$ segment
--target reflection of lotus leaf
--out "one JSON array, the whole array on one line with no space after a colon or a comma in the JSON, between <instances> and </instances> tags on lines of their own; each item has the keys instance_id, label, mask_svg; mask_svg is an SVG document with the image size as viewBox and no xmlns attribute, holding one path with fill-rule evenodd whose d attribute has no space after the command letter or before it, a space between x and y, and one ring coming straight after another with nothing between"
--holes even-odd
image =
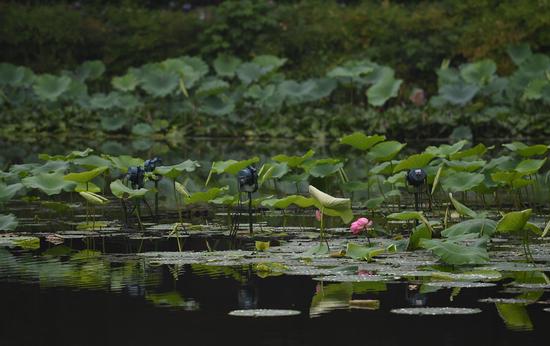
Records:
<instances>
[{"instance_id":1,"label":"reflection of lotus leaf","mask_svg":"<svg viewBox=\"0 0 550 346\"><path fill-rule=\"evenodd\" d=\"M396 314L417 315L453 315L476 314L481 312L480 309L448 307L426 307L424 308L410 308L392 309L391 312Z\"/></svg>"}]
</instances>

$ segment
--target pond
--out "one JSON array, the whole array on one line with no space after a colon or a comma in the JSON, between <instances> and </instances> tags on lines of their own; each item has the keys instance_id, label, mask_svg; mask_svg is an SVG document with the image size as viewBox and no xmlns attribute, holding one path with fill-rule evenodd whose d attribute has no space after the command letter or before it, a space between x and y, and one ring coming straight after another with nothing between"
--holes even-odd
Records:
<instances>
[{"instance_id":1,"label":"pond","mask_svg":"<svg viewBox=\"0 0 550 346\"><path fill-rule=\"evenodd\" d=\"M160 156L169 165L190 158L201 163L194 175L179 181L194 192L186 197L174 197L177 186L169 181L169 171L159 185L160 213L154 213L154 199L149 195L150 208L127 197L117 198L112 183L118 176L96 175L93 180L110 204L92 207L73 191L48 195L31 192L7 202L2 210L17 216L18 230L0 234L0 291L4 299L0 345L166 345L178 342L206 344L311 345L366 342L387 345L421 342L428 345L488 345L537 344L549 339L550 333L545 326L550 316L550 243L541 234L548 216L545 160L517 158L500 147L493 158L510 155L508 166L493 167L499 175L516 167L515 180L527 176L517 169L535 163L528 173L531 186L511 187L486 185L494 190L456 191L461 203L448 194L447 188L431 194L434 208L414 212L414 192L386 173L366 191L354 190L346 179L338 180L339 170L331 171L334 176L308 176L312 181L337 195L350 196L349 209L357 216L366 216L375 222L372 230L352 235L345 213L338 209L320 216L324 237L314 213L319 201L305 180L287 185L282 181L269 185L271 196L262 196L252 209L253 234L249 232L249 218L246 203L210 205L216 195L196 205L190 202L193 195L202 192L204 181L211 180L213 162L230 159L243 160L257 154L263 163L276 154L301 155L314 146L318 157L346 157L349 179L364 180L374 165L360 153L335 144L288 141L272 143L191 140L180 146L154 141L130 144L114 140L108 145L101 141L29 144L7 143L0 152L7 180L43 174L44 166L20 166L14 171L12 165L39 161L38 153L65 154L69 146L82 151L86 146L111 155L133 155L145 158ZM432 185L439 167L447 167L447 182L455 175L483 175L488 181L494 172L484 172L489 160L481 162L482 152L464 160L433 154L425 164ZM430 144L437 146L441 141L408 145L402 160L381 160L398 167ZM315 200L294 200L294 207L272 207L286 203L283 196L306 195L308 190ZM227 173L212 178L218 187L236 180ZM74 171L52 157L49 161L66 174ZM373 208L367 198L378 198L387 195ZM135 207L124 220L125 202ZM473 151L455 145L455 154ZM177 208L177 199L186 201L185 208ZM316 165L330 165L334 163L318 159ZM517 230L513 226L519 218L524 221ZM450 145L431 150L454 150ZM115 197L106 194L109 186Z\"/></svg>"}]
</instances>

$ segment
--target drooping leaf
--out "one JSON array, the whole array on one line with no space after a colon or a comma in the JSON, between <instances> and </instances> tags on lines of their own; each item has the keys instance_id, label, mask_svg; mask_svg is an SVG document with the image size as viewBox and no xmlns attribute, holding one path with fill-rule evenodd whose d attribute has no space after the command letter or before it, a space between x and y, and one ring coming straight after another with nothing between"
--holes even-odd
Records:
<instances>
[{"instance_id":1,"label":"drooping leaf","mask_svg":"<svg viewBox=\"0 0 550 346\"><path fill-rule=\"evenodd\" d=\"M109 201L108 199L104 197L93 192L86 191L82 191L78 193L90 203L97 205L104 205L108 203Z\"/></svg>"},{"instance_id":2,"label":"drooping leaf","mask_svg":"<svg viewBox=\"0 0 550 346\"><path fill-rule=\"evenodd\" d=\"M13 198L17 192L23 188L23 184L19 183L11 184L12 185L7 185L1 182L0 183L0 204L6 203L7 202Z\"/></svg>"},{"instance_id":3,"label":"drooping leaf","mask_svg":"<svg viewBox=\"0 0 550 346\"><path fill-rule=\"evenodd\" d=\"M453 160L459 160L468 157L476 156L480 157L490 148L487 148L484 144L480 143L472 148L457 152L450 155L450 159Z\"/></svg>"},{"instance_id":4,"label":"drooping leaf","mask_svg":"<svg viewBox=\"0 0 550 346\"><path fill-rule=\"evenodd\" d=\"M106 166L102 166L91 170L77 173L70 173L64 176L65 181L66 180L71 181L79 183L87 183L107 170L110 168Z\"/></svg>"},{"instance_id":5,"label":"drooping leaf","mask_svg":"<svg viewBox=\"0 0 550 346\"><path fill-rule=\"evenodd\" d=\"M421 221L433 234L433 228L431 224L421 211L402 211L404 212L393 213L388 215L387 218L393 220L407 221L410 220L416 220Z\"/></svg>"},{"instance_id":6,"label":"drooping leaf","mask_svg":"<svg viewBox=\"0 0 550 346\"><path fill-rule=\"evenodd\" d=\"M534 328L531 320L527 311L525 304L516 304L500 303L496 303L497 310L499 315L508 327L513 330L519 330L526 331L531 330Z\"/></svg>"},{"instance_id":7,"label":"drooping leaf","mask_svg":"<svg viewBox=\"0 0 550 346\"><path fill-rule=\"evenodd\" d=\"M354 132L353 134L344 136L340 139L340 143L350 145L360 150L367 150L376 144L385 140L387 138L382 135L375 135L367 136L361 132Z\"/></svg>"},{"instance_id":8,"label":"drooping leaf","mask_svg":"<svg viewBox=\"0 0 550 346\"><path fill-rule=\"evenodd\" d=\"M393 70L391 75L388 74L373 85L367 90L368 103L373 106L377 106L378 107L384 105L389 99L397 96L399 91L402 80L393 78Z\"/></svg>"},{"instance_id":9,"label":"drooping leaf","mask_svg":"<svg viewBox=\"0 0 550 346\"><path fill-rule=\"evenodd\" d=\"M449 193L449 197L453 205L456 210L460 215L465 216L472 218L484 217L483 213L479 214L461 203L453 197L452 193Z\"/></svg>"},{"instance_id":10,"label":"drooping leaf","mask_svg":"<svg viewBox=\"0 0 550 346\"><path fill-rule=\"evenodd\" d=\"M504 215L498 222L496 226L496 231L503 233L515 233L523 231L532 213L532 209L528 209L521 211L516 211L510 212Z\"/></svg>"},{"instance_id":11,"label":"drooping leaf","mask_svg":"<svg viewBox=\"0 0 550 346\"><path fill-rule=\"evenodd\" d=\"M351 208L351 203L350 199L346 198L337 198L329 195L325 193L310 185L308 189L310 194L316 202L315 205L320 209L322 213L331 216L340 216L344 223L348 223L353 219L353 214Z\"/></svg>"},{"instance_id":12,"label":"drooping leaf","mask_svg":"<svg viewBox=\"0 0 550 346\"><path fill-rule=\"evenodd\" d=\"M279 179L286 175L289 171L288 163L284 162L282 163L272 163L264 164L260 170L258 176L259 174L259 184L262 185L266 181L270 179Z\"/></svg>"},{"instance_id":13,"label":"drooping leaf","mask_svg":"<svg viewBox=\"0 0 550 346\"><path fill-rule=\"evenodd\" d=\"M408 245L407 250L415 250L419 248L419 244L422 239L432 239L432 232L425 224L421 224L414 228L414 229L410 237Z\"/></svg>"},{"instance_id":14,"label":"drooping leaf","mask_svg":"<svg viewBox=\"0 0 550 346\"><path fill-rule=\"evenodd\" d=\"M133 198L140 198L144 196L149 190L145 188L133 189L127 186L119 179L118 179L110 183L110 189L114 196L120 199Z\"/></svg>"}]
</instances>

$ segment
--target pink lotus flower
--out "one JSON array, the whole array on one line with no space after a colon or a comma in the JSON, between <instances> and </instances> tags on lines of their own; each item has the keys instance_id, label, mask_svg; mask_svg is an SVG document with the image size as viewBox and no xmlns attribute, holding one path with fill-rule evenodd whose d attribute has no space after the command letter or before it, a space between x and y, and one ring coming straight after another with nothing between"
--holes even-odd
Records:
<instances>
[{"instance_id":1,"label":"pink lotus flower","mask_svg":"<svg viewBox=\"0 0 550 346\"><path fill-rule=\"evenodd\" d=\"M350 229L353 234L356 235L369 228L373 223L372 221L368 219L363 217L358 219L354 222L351 224Z\"/></svg>"},{"instance_id":2,"label":"pink lotus flower","mask_svg":"<svg viewBox=\"0 0 550 346\"><path fill-rule=\"evenodd\" d=\"M321 221L321 218L322 214L320 210L316 210L315 216L317 220L317 221Z\"/></svg>"}]
</instances>

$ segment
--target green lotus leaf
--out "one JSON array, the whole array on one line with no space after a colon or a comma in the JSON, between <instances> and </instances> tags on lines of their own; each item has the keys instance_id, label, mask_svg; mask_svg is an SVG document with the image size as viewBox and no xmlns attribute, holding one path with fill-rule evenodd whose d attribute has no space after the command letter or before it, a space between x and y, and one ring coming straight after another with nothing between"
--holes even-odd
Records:
<instances>
[{"instance_id":1,"label":"green lotus leaf","mask_svg":"<svg viewBox=\"0 0 550 346\"><path fill-rule=\"evenodd\" d=\"M520 179L523 175L524 174L514 171L500 171L491 174L491 179L495 182L506 185L510 185L511 186L515 180Z\"/></svg>"},{"instance_id":2,"label":"green lotus leaf","mask_svg":"<svg viewBox=\"0 0 550 346\"><path fill-rule=\"evenodd\" d=\"M25 70L23 67L19 67L9 63L0 63L0 86L6 85L15 86L19 86L23 80L25 76Z\"/></svg>"},{"instance_id":3,"label":"green lotus leaf","mask_svg":"<svg viewBox=\"0 0 550 346\"><path fill-rule=\"evenodd\" d=\"M538 53L532 55L525 59L525 60L520 67L521 72L526 73L530 78L535 78L543 76L546 72L546 71L550 69L550 57L544 54Z\"/></svg>"},{"instance_id":4,"label":"green lotus leaf","mask_svg":"<svg viewBox=\"0 0 550 346\"><path fill-rule=\"evenodd\" d=\"M373 85L367 90L368 103L373 106L383 106L390 98L397 97L402 80L394 78L392 69L391 74L387 74L381 79Z\"/></svg>"},{"instance_id":5,"label":"green lotus leaf","mask_svg":"<svg viewBox=\"0 0 550 346\"><path fill-rule=\"evenodd\" d=\"M302 255L306 257L315 256L321 256L326 255L329 253L329 249L326 243L323 242L313 246L312 247L305 251Z\"/></svg>"},{"instance_id":6,"label":"green lotus leaf","mask_svg":"<svg viewBox=\"0 0 550 346\"><path fill-rule=\"evenodd\" d=\"M11 231L15 230L18 224L18 222L16 218L13 214L9 214L5 215L0 214L0 231Z\"/></svg>"},{"instance_id":7,"label":"green lotus leaf","mask_svg":"<svg viewBox=\"0 0 550 346\"><path fill-rule=\"evenodd\" d=\"M367 136L361 132L354 132L353 134L344 136L340 139L340 143L349 145L360 150L367 150L376 144L385 140L387 138L382 135L375 135Z\"/></svg>"},{"instance_id":8,"label":"green lotus leaf","mask_svg":"<svg viewBox=\"0 0 550 346\"><path fill-rule=\"evenodd\" d=\"M78 183L74 189L75 192L89 192L98 193L102 191L100 187L95 184L91 182L86 182L88 183Z\"/></svg>"},{"instance_id":9,"label":"green lotus leaf","mask_svg":"<svg viewBox=\"0 0 550 346\"><path fill-rule=\"evenodd\" d=\"M79 194L90 203L96 205L104 205L108 203L109 201L108 199L96 193L88 191L80 191Z\"/></svg>"},{"instance_id":10,"label":"green lotus leaf","mask_svg":"<svg viewBox=\"0 0 550 346\"><path fill-rule=\"evenodd\" d=\"M453 160L459 160L467 157L471 157L476 156L480 157L486 153L488 149L490 149L493 147L487 148L484 144L480 143L472 148L457 152L450 155L450 159Z\"/></svg>"},{"instance_id":11,"label":"green lotus leaf","mask_svg":"<svg viewBox=\"0 0 550 346\"><path fill-rule=\"evenodd\" d=\"M407 248L407 250L413 251L419 248L420 241L423 239L432 239L432 233L430 229L424 224L419 224L421 225L416 226L411 234Z\"/></svg>"},{"instance_id":12,"label":"green lotus leaf","mask_svg":"<svg viewBox=\"0 0 550 346\"><path fill-rule=\"evenodd\" d=\"M221 93L229 89L229 84L223 80L217 79L212 79L206 81L202 83L196 91L195 94L202 97L216 95Z\"/></svg>"},{"instance_id":13,"label":"green lotus leaf","mask_svg":"<svg viewBox=\"0 0 550 346\"><path fill-rule=\"evenodd\" d=\"M224 54L220 54L213 62L213 66L217 74L222 77L230 77L230 78L234 77L237 69L242 62L242 60L234 56Z\"/></svg>"},{"instance_id":14,"label":"green lotus leaf","mask_svg":"<svg viewBox=\"0 0 550 346\"><path fill-rule=\"evenodd\" d=\"M106 68L103 62L98 60L93 61L87 61L82 64L76 69L75 74L76 78L82 82L88 80L94 80L100 78L103 74L105 72Z\"/></svg>"},{"instance_id":15,"label":"green lotus leaf","mask_svg":"<svg viewBox=\"0 0 550 346\"><path fill-rule=\"evenodd\" d=\"M392 171L395 173L405 170L416 168L423 168L428 165L429 162L435 158L435 155L430 153L424 153L420 154L414 154L403 160L399 161Z\"/></svg>"},{"instance_id":16,"label":"green lotus leaf","mask_svg":"<svg viewBox=\"0 0 550 346\"><path fill-rule=\"evenodd\" d=\"M270 208L283 209L289 208L288 207L293 204L301 208L306 208L315 205L315 201L311 198L309 198L299 195L290 195L283 198L275 198L263 200L260 205Z\"/></svg>"},{"instance_id":17,"label":"green lotus leaf","mask_svg":"<svg viewBox=\"0 0 550 346\"><path fill-rule=\"evenodd\" d=\"M60 193L63 191L71 191L76 185L76 183L65 180L62 173L44 173L22 179L23 185L28 188L38 189L48 195L55 195Z\"/></svg>"},{"instance_id":18,"label":"green lotus leaf","mask_svg":"<svg viewBox=\"0 0 550 346\"><path fill-rule=\"evenodd\" d=\"M191 89L202 77L208 73L208 66L205 66L204 62L199 59L195 60L191 60L186 58L172 58L164 61L160 64L164 69L170 72L179 77L179 82L184 84L184 87Z\"/></svg>"},{"instance_id":19,"label":"green lotus leaf","mask_svg":"<svg viewBox=\"0 0 550 346\"><path fill-rule=\"evenodd\" d=\"M443 188L448 192L459 192L471 190L478 186L485 180L485 175L477 173L451 171L451 172L441 179L441 184Z\"/></svg>"},{"instance_id":20,"label":"green lotus leaf","mask_svg":"<svg viewBox=\"0 0 550 346\"><path fill-rule=\"evenodd\" d=\"M487 237L480 238L475 244L462 244L461 241L471 239L471 233L463 236L451 238L445 240L437 239L423 239L419 242L420 247L424 248L430 251L445 263L452 265L476 265L488 263L489 257L486 248Z\"/></svg>"},{"instance_id":21,"label":"green lotus leaf","mask_svg":"<svg viewBox=\"0 0 550 346\"><path fill-rule=\"evenodd\" d=\"M129 119L127 117L121 116L105 116L101 118L101 122L100 123L103 130L111 132L120 130L121 129L127 124Z\"/></svg>"},{"instance_id":22,"label":"green lotus leaf","mask_svg":"<svg viewBox=\"0 0 550 346\"><path fill-rule=\"evenodd\" d=\"M516 171L525 175L531 175L537 173L542 167L545 163L547 159L546 158L541 160L531 159L527 159L523 160L519 163L515 169L515 171Z\"/></svg>"},{"instance_id":23,"label":"green lotus leaf","mask_svg":"<svg viewBox=\"0 0 550 346\"><path fill-rule=\"evenodd\" d=\"M69 181L73 181L79 183L86 183L90 181L101 174L109 169L109 167L107 166L103 166L88 171L76 173L71 173L64 176L64 179Z\"/></svg>"},{"instance_id":24,"label":"green lotus leaf","mask_svg":"<svg viewBox=\"0 0 550 346\"><path fill-rule=\"evenodd\" d=\"M180 58L178 58L182 61L187 65L192 67L194 71L198 73L201 78L209 73L209 68L207 64L199 57L184 56Z\"/></svg>"},{"instance_id":25,"label":"green lotus leaf","mask_svg":"<svg viewBox=\"0 0 550 346\"><path fill-rule=\"evenodd\" d=\"M120 199L124 199L129 198L131 199L136 198L142 198L149 190L145 188L133 189L123 184L123 182L119 179L118 179L110 183L110 189L114 196Z\"/></svg>"},{"instance_id":26,"label":"green lotus leaf","mask_svg":"<svg viewBox=\"0 0 550 346\"><path fill-rule=\"evenodd\" d=\"M71 82L70 78L66 76L59 77L48 74L37 76L33 86L33 89L37 96L42 100L54 101L66 91L67 91Z\"/></svg>"},{"instance_id":27,"label":"green lotus leaf","mask_svg":"<svg viewBox=\"0 0 550 346\"><path fill-rule=\"evenodd\" d=\"M127 172L129 167L132 167L143 166L144 162L141 158L137 158L126 155L115 156L105 155L104 154L103 158L110 160L115 168L119 170L123 173Z\"/></svg>"},{"instance_id":28,"label":"green lotus leaf","mask_svg":"<svg viewBox=\"0 0 550 346\"><path fill-rule=\"evenodd\" d=\"M77 165L84 167L88 169L92 169L100 167L106 167L110 168L112 164L111 161L108 160L96 155L91 155L86 157L74 159L73 162Z\"/></svg>"},{"instance_id":29,"label":"green lotus leaf","mask_svg":"<svg viewBox=\"0 0 550 346\"><path fill-rule=\"evenodd\" d=\"M452 193L449 193L449 197L451 201L451 202L456 210L460 215L465 216L472 218L476 218L485 217L485 213L478 213L467 207L463 204L461 203L453 197Z\"/></svg>"},{"instance_id":30,"label":"green lotus leaf","mask_svg":"<svg viewBox=\"0 0 550 346\"><path fill-rule=\"evenodd\" d=\"M516 211L510 212L504 215L498 222L496 226L496 231L503 233L514 233L523 231L532 213L532 209L528 209L521 211Z\"/></svg>"},{"instance_id":31,"label":"green lotus leaf","mask_svg":"<svg viewBox=\"0 0 550 346\"><path fill-rule=\"evenodd\" d=\"M441 235L445 237L455 237L460 236L466 234L475 234L491 236L495 231L497 223L496 221L484 218L478 218L474 219L468 220L455 224L441 232Z\"/></svg>"},{"instance_id":32,"label":"green lotus leaf","mask_svg":"<svg viewBox=\"0 0 550 346\"><path fill-rule=\"evenodd\" d=\"M268 72L263 68L259 65L254 63L243 63L237 68L236 72L238 77L242 82L243 84L247 85L257 81L265 74Z\"/></svg>"},{"instance_id":33,"label":"green lotus leaf","mask_svg":"<svg viewBox=\"0 0 550 346\"><path fill-rule=\"evenodd\" d=\"M289 171L288 163L284 162L282 163L264 164L260 170L258 176L259 174L259 184L262 185L266 180L273 179L279 179L286 175Z\"/></svg>"},{"instance_id":34,"label":"green lotus leaf","mask_svg":"<svg viewBox=\"0 0 550 346\"><path fill-rule=\"evenodd\" d=\"M386 248L378 248L365 246L357 244L351 242L347 244L346 252L346 256L358 260L362 260L371 261L373 257L380 255L386 252Z\"/></svg>"},{"instance_id":35,"label":"green lotus leaf","mask_svg":"<svg viewBox=\"0 0 550 346\"><path fill-rule=\"evenodd\" d=\"M329 162L325 163L324 160L316 160L314 164L310 165L306 168L307 173L314 177L323 178L329 176L338 172L343 168L344 164L340 162L332 163L334 162Z\"/></svg>"},{"instance_id":36,"label":"green lotus leaf","mask_svg":"<svg viewBox=\"0 0 550 346\"><path fill-rule=\"evenodd\" d=\"M69 163L66 161L52 160L54 161L48 161L44 164L40 166L38 166L30 170L30 173L32 173L32 175L35 175L43 173L65 173L69 166Z\"/></svg>"},{"instance_id":37,"label":"green lotus leaf","mask_svg":"<svg viewBox=\"0 0 550 346\"><path fill-rule=\"evenodd\" d=\"M121 91L128 92L134 91L137 86L139 83L139 81L135 75L131 73L127 73L126 75L118 77L114 77L111 81L112 86L116 89Z\"/></svg>"},{"instance_id":38,"label":"green lotus leaf","mask_svg":"<svg viewBox=\"0 0 550 346\"><path fill-rule=\"evenodd\" d=\"M460 70L460 74L464 80L468 83L474 84L479 86L483 86L489 84L493 78L495 74L497 67L494 61L489 59L485 59L470 63L462 66Z\"/></svg>"},{"instance_id":39,"label":"green lotus leaf","mask_svg":"<svg viewBox=\"0 0 550 346\"><path fill-rule=\"evenodd\" d=\"M312 150L308 150L304 155L300 156L296 156L278 155L272 157L273 160L278 162L287 163L288 167L294 168L302 165L305 161L313 156L315 152Z\"/></svg>"},{"instance_id":40,"label":"green lotus leaf","mask_svg":"<svg viewBox=\"0 0 550 346\"><path fill-rule=\"evenodd\" d=\"M201 104L199 108L200 111L208 115L217 116L222 116L227 115L231 113L235 110L235 103L224 94L209 96L201 100Z\"/></svg>"},{"instance_id":41,"label":"green lotus leaf","mask_svg":"<svg viewBox=\"0 0 550 346\"><path fill-rule=\"evenodd\" d=\"M340 66L336 67L327 73L327 77L334 78L359 78L365 75L367 75L373 72L374 68L370 66L363 65L359 65L353 66L349 65L347 66Z\"/></svg>"},{"instance_id":42,"label":"green lotus leaf","mask_svg":"<svg viewBox=\"0 0 550 346\"><path fill-rule=\"evenodd\" d=\"M89 148L85 149L87 150L81 151L73 151L66 155L56 155L52 156L47 154L40 154L38 155L39 159L46 161L71 161L75 159L76 158L82 158L87 156L94 151L93 149Z\"/></svg>"},{"instance_id":43,"label":"green lotus leaf","mask_svg":"<svg viewBox=\"0 0 550 346\"><path fill-rule=\"evenodd\" d=\"M446 160L445 163L447 167L455 171L459 171L472 172L477 170L485 166L487 162L484 160L461 161L456 160L452 161L450 161Z\"/></svg>"},{"instance_id":44,"label":"green lotus leaf","mask_svg":"<svg viewBox=\"0 0 550 346\"><path fill-rule=\"evenodd\" d=\"M439 88L439 93L442 98L453 105L464 106L473 99L480 89L477 85L465 83L461 81L461 82L450 84L445 84Z\"/></svg>"},{"instance_id":45,"label":"green lotus leaf","mask_svg":"<svg viewBox=\"0 0 550 346\"><path fill-rule=\"evenodd\" d=\"M545 77L531 80L525 89L521 99L526 100L539 100L543 97L543 93L545 89L550 88L550 81Z\"/></svg>"},{"instance_id":46,"label":"green lotus leaf","mask_svg":"<svg viewBox=\"0 0 550 346\"><path fill-rule=\"evenodd\" d=\"M132 128L132 134L138 136L147 137L151 136L155 132L153 128L150 124L144 123L137 123L139 124L135 124Z\"/></svg>"},{"instance_id":47,"label":"green lotus leaf","mask_svg":"<svg viewBox=\"0 0 550 346\"><path fill-rule=\"evenodd\" d=\"M500 156L500 157L492 159L485 166L482 170L482 172L490 172L496 170L513 170L517 165L517 163L512 157L508 156Z\"/></svg>"},{"instance_id":48,"label":"green lotus leaf","mask_svg":"<svg viewBox=\"0 0 550 346\"><path fill-rule=\"evenodd\" d=\"M353 214L351 208L351 203L350 199L346 198L337 198L329 195L325 193L310 185L309 190L310 195L313 197L316 203L315 205L325 214L331 216L340 216L344 223L349 223L353 218Z\"/></svg>"},{"instance_id":49,"label":"green lotus leaf","mask_svg":"<svg viewBox=\"0 0 550 346\"><path fill-rule=\"evenodd\" d=\"M211 188L204 192L194 192L188 197L184 199L184 203L187 204L204 203L208 203L220 196L219 195L228 191L228 187L227 186L220 188L215 187Z\"/></svg>"},{"instance_id":50,"label":"green lotus leaf","mask_svg":"<svg viewBox=\"0 0 550 346\"><path fill-rule=\"evenodd\" d=\"M1 204L5 203L13 198L17 192L23 188L23 184L19 183L11 184L12 185L7 185L1 182L0 183L0 204Z\"/></svg>"},{"instance_id":51,"label":"green lotus leaf","mask_svg":"<svg viewBox=\"0 0 550 346\"><path fill-rule=\"evenodd\" d=\"M421 221L433 234L433 229L431 224L424 215L423 212L419 211L402 211L404 212L393 213L387 216L388 219L395 220L405 221L412 220L416 220Z\"/></svg>"},{"instance_id":52,"label":"green lotus leaf","mask_svg":"<svg viewBox=\"0 0 550 346\"><path fill-rule=\"evenodd\" d=\"M388 175L392 174L393 170L392 171L393 164L394 163L390 161L386 161L376 165L371 168L369 172L369 175Z\"/></svg>"},{"instance_id":53,"label":"green lotus leaf","mask_svg":"<svg viewBox=\"0 0 550 346\"><path fill-rule=\"evenodd\" d=\"M200 167L197 161L190 160L186 160L178 164L169 166L160 166L155 169L155 173L165 176L171 179L175 179L185 172L193 172L196 168Z\"/></svg>"},{"instance_id":54,"label":"green lotus leaf","mask_svg":"<svg viewBox=\"0 0 550 346\"><path fill-rule=\"evenodd\" d=\"M80 105L86 104L87 105L82 107L87 108L90 106L87 104L89 101L88 88L86 84L76 79L72 79L66 91L61 96L61 98L70 102L75 102Z\"/></svg>"},{"instance_id":55,"label":"green lotus leaf","mask_svg":"<svg viewBox=\"0 0 550 346\"><path fill-rule=\"evenodd\" d=\"M117 104L118 93L112 92L108 94L97 93L93 95L90 99L90 107L95 110L102 109L100 110L105 110L114 108Z\"/></svg>"},{"instance_id":56,"label":"green lotus leaf","mask_svg":"<svg viewBox=\"0 0 550 346\"><path fill-rule=\"evenodd\" d=\"M438 146L440 147L430 146L425 149L425 153L429 153L434 155L438 157L449 157L459 152L468 142L467 140L462 140L458 142L451 145L445 144Z\"/></svg>"},{"instance_id":57,"label":"green lotus leaf","mask_svg":"<svg viewBox=\"0 0 550 346\"><path fill-rule=\"evenodd\" d=\"M528 44L524 43L520 43L522 44L511 45L507 47L507 52L510 57L514 63L518 66L522 65L524 61L528 58L532 56L532 52Z\"/></svg>"},{"instance_id":58,"label":"green lotus leaf","mask_svg":"<svg viewBox=\"0 0 550 346\"><path fill-rule=\"evenodd\" d=\"M164 97L172 93L179 85L179 76L171 71L161 68L158 66L152 66L147 68L143 71L140 80L141 82L140 87L144 90L149 94L155 97Z\"/></svg>"},{"instance_id":59,"label":"green lotus leaf","mask_svg":"<svg viewBox=\"0 0 550 346\"><path fill-rule=\"evenodd\" d=\"M252 63L256 64L266 69L270 72L275 70L279 68L285 64L287 60L286 58L281 58L271 55L260 55L255 57L252 61Z\"/></svg>"},{"instance_id":60,"label":"green lotus leaf","mask_svg":"<svg viewBox=\"0 0 550 346\"><path fill-rule=\"evenodd\" d=\"M375 160L376 162L380 162L389 161L393 159L406 145L406 144L395 141L388 141L382 142L377 144L369 150L368 156Z\"/></svg>"},{"instance_id":61,"label":"green lotus leaf","mask_svg":"<svg viewBox=\"0 0 550 346\"><path fill-rule=\"evenodd\" d=\"M521 157L529 157L537 155L541 155L545 154L548 150L548 146L540 144L534 145L529 146L521 142L513 142L511 143L503 144L503 146L514 152L518 153Z\"/></svg>"}]
</instances>

